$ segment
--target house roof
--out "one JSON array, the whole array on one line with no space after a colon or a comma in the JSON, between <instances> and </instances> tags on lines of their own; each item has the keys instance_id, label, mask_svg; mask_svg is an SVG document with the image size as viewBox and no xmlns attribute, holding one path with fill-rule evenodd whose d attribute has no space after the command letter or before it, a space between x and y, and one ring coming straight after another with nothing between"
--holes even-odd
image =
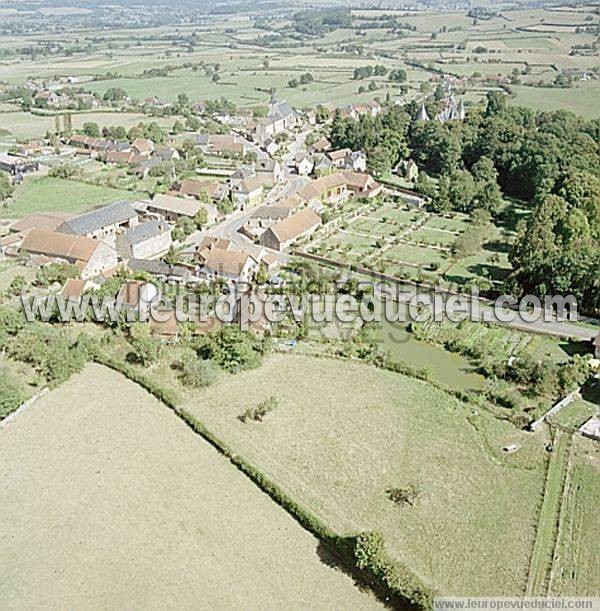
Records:
<instances>
[{"instance_id":1,"label":"house roof","mask_svg":"<svg viewBox=\"0 0 600 611\"><path fill-rule=\"evenodd\" d=\"M111 225L122 223L134 218L137 218L137 214L128 200L121 200L86 213L70 218L62 223L57 229L62 233L70 233L78 235L85 235Z\"/></svg>"},{"instance_id":2,"label":"house roof","mask_svg":"<svg viewBox=\"0 0 600 611\"><path fill-rule=\"evenodd\" d=\"M10 226L11 231L18 232L26 231L33 228L54 231L66 220L74 216L71 214L59 212L50 212L48 213L32 213L27 215Z\"/></svg>"},{"instance_id":3,"label":"house roof","mask_svg":"<svg viewBox=\"0 0 600 611\"><path fill-rule=\"evenodd\" d=\"M194 217L201 208L200 202L194 200L160 194L156 194L150 204L152 208L184 216Z\"/></svg>"},{"instance_id":4,"label":"house roof","mask_svg":"<svg viewBox=\"0 0 600 611\"><path fill-rule=\"evenodd\" d=\"M136 138L132 144L132 148L136 149L140 153L149 153L153 150L154 146L153 142L151 140L144 138Z\"/></svg>"},{"instance_id":5,"label":"house roof","mask_svg":"<svg viewBox=\"0 0 600 611\"><path fill-rule=\"evenodd\" d=\"M319 152L325 151L331 147L331 143L330 142L327 138L323 137L313 143L310 148L314 151Z\"/></svg>"},{"instance_id":6,"label":"house roof","mask_svg":"<svg viewBox=\"0 0 600 611\"><path fill-rule=\"evenodd\" d=\"M292 212L291 208L287 206L277 206L266 205L258 207L252 214L250 218L269 219L284 219L288 217Z\"/></svg>"},{"instance_id":7,"label":"house roof","mask_svg":"<svg viewBox=\"0 0 600 611\"><path fill-rule=\"evenodd\" d=\"M351 149L347 148L343 148L345 149L341 149L333 151L327 153L328 157L333 161L339 160L340 159L344 159L344 158L352 153Z\"/></svg>"},{"instance_id":8,"label":"house roof","mask_svg":"<svg viewBox=\"0 0 600 611\"><path fill-rule=\"evenodd\" d=\"M136 280L127 280L121 287L117 296L117 302L127 306L136 307L140 300L140 289L146 283Z\"/></svg>"},{"instance_id":9,"label":"house roof","mask_svg":"<svg viewBox=\"0 0 600 611\"><path fill-rule=\"evenodd\" d=\"M296 238L302 235L306 232L320 224L321 220L320 216L314 212L311 208L304 208L304 209L273 225L270 230L280 242L287 242Z\"/></svg>"},{"instance_id":10,"label":"house roof","mask_svg":"<svg viewBox=\"0 0 600 611\"><path fill-rule=\"evenodd\" d=\"M234 190L237 192L248 194L256 191L263 188L263 182L261 178L255 177L249 177L242 180L239 184L234 187Z\"/></svg>"},{"instance_id":11,"label":"house roof","mask_svg":"<svg viewBox=\"0 0 600 611\"><path fill-rule=\"evenodd\" d=\"M21 246L22 250L28 252L42 254L52 257L64 258L70 260L85 262L89 261L96 249L100 244L100 241L82 236L56 232L40 229L32 229L26 235Z\"/></svg>"},{"instance_id":12,"label":"house roof","mask_svg":"<svg viewBox=\"0 0 600 611\"><path fill-rule=\"evenodd\" d=\"M131 259L127 265L133 271L145 271L153 275L169 277L170 276L184 278L189 271L188 267L181 265L176 265L157 260Z\"/></svg>"},{"instance_id":13,"label":"house roof","mask_svg":"<svg viewBox=\"0 0 600 611\"><path fill-rule=\"evenodd\" d=\"M125 239L132 245L139 244L148 240L159 236L170 231L171 230L168 224L161 220L152 220L150 221L144 222L129 230L124 235Z\"/></svg>"},{"instance_id":14,"label":"house roof","mask_svg":"<svg viewBox=\"0 0 600 611\"><path fill-rule=\"evenodd\" d=\"M239 276L248 262L252 258L249 253L243 251L227 250L215 247L210 252L206 261L205 266L208 270L216 271L233 276Z\"/></svg>"},{"instance_id":15,"label":"house roof","mask_svg":"<svg viewBox=\"0 0 600 611\"><path fill-rule=\"evenodd\" d=\"M309 201L313 199L318 198L329 190L338 187L346 185L346 180L342 173L334 173L314 180L307 184L298 191L298 194L306 200Z\"/></svg>"},{"instance_id":16,"label":"house roof","mask_svg":"<svg viewBox=\"0 0 600 611\"><path fill-rule=\"evenodd\" d=\"M204 237L199 248L199 250L215 248L219 248L225 250L230 249L233 245L231 239L214 236L204 236Z\"/></svg>"},{"instance_id":17,"label":"house roof","mask_svg":"<svg viewBox=\"0 0 600 611\"><path fill-rule=\"evenodd\" d=\"M221 183L214 181L200 181L192 179L186 179L181 182L179 189L179 193L182 193L186 195L198 196L202 193L206 193L210 198L214 197L221 187Z\"/></svg>"},{"instance_id":18,"label":"house roof","mask_svg":"<svg viewBox=\"0 0 600 611\"><path fill-rule=\"evenodd\" d=\"M349 171L345 171L341 173L345 179L347 185L353 187L363 190L369 187L374 188L380 184L375 181L371 175L365 173L361 173Z\"/></svg>"},{"instance_id":19,"label":"house roof","mask_svg":"<svg viewBox=\"0 0 600 611\"><path fill-rule=\"evenodd\" d=\"M76 278L69 278L65 283L61 291L61 296L67 299L72 298L78 298L82 296L84 291L87 280Z\"/></svg>"}]
</instances>

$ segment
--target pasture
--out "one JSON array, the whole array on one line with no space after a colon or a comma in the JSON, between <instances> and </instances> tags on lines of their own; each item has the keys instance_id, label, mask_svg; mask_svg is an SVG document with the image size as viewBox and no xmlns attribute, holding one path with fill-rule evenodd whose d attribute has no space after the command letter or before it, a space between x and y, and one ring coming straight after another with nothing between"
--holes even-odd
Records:
<instances>
[{"instance_id":1,"label":"pasture","mask_svg":"<svg viewBox=\"0 0 600 611\"><path fill-rule=\"evenodd\" d=\"M126 190L94 185L78 181L58 178L27 176L22 185L18 186L11 199L4 203L5 208L0 208L0 216L7 218L19 218L31 212L55 211L70 212L74 214L83 212L96 206L124 199L132 199L136 196L135 192Z\"/></svg>"},{"instance_id":2,"label":"pasture","mask_svg":"<svg viewBox=\"0 0 600 611\"><path fill-rule=\"evenodd\" d=\"M525 585L545 471L544 443L485 413L479 413L426 383L358 363L311 357L283 355L269 357L260 369L225 377L202 393L189 396L184 406L218 435L271 476L302 503L341 533L375 529L383 533L390 555L404 563L442 594L522 594ZM261 422L241 423L237 416L271 397L279 398L279 406ZM387 496L389 487L416 485L422 491L415 505L398 507ZM517 443L521 449L513 455L504 454L501 448L508 443Z\"/></svg>"},{"instance_id":3,"label":"pasture","mask_svg":"<svg viewBox=\"0 0 600 611\"><path fill-rule=\"evenodd\" d=\"M334 568L319 543L215 450L186 427L176 416L142 389L111 370L91 364L56 391L52 391L0 430L2 464L0 510L0 537L2 541L0 597L1 608L47 608L60 604L79 609L126 607L131 608L261 608L266 600L275 608L379 608L374 597L356 588L352 579Z\"/></svg>"},{"instance_id":4,"label":"pasture","mask_svg":"<svg viewBox=\"0 0 600 611\"><path fill-rule=\"evenodd\" d=\"M600 546L597 534L598 517L597 513L600 502L600 451L598 442L575 435L573 439L573 449L566 483L553 571L551 575L549 594L564 596L597 596L600 589Z\"/></svg>"}]
</instances>

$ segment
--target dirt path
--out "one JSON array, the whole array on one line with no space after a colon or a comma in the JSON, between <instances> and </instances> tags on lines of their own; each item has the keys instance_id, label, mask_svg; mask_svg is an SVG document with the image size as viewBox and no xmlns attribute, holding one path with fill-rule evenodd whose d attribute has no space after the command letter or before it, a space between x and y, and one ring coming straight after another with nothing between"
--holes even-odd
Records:
<instances>
[{"instance_id":1,"label":"dirt path","mask_svg":"<svg viewBox=\"0 0 600 611\"><path fill-rule=\"evenodd\" d=\"M330 566L317 541L223 457L182 424L178 418L138 386L112 371L92 364L59 389L48 393L0 433L0 608L62 608L293 609L365 609L381 607L371 594L359 590L350 577Z\"/></svg>"}]
</instances>

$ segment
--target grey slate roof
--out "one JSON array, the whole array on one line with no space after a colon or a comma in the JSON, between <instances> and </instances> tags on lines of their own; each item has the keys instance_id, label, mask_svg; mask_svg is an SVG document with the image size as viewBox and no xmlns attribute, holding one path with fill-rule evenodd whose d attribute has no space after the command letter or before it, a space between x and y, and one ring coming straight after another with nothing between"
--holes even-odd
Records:
<instances>
[{"instance_id":1,"label":"grey slate roof","mask_svg":"<svg viewBox=\"0 0 600 611\"><path fill-rule=\"evenodd\" d=\"M141 243L170 231L169 225L165 222L161 220L153 220L142 223L131 229L124 234L125 239L132 245Z\"/></svg>"},{"instance_id":2,"label":"grey slate roof","mask_svg":"<svg viewBox=\"0 0 600 611\"><path fill-rule=\"evenodd\" d=\"M128 200L121 200L89 212L70 218L60 225L57 230L58 232L79 235L86 235L107 226L124 222L132 218L137 217L137 214L131 205Z\"/></svg>"},{"instance_id":3,"label":"grey slate roof","mask_svg":"<svg viewBox=\"0 0 600 611\"><path fill-rule=\"evenodd\" d=\"M144 271L153 275L168 277L177 277L184 278L191 272L188 268L184 266L169 264L163 261L156 260L132 259L128 263L128 267L133 271Z\"/></svg>"}]
</instances>

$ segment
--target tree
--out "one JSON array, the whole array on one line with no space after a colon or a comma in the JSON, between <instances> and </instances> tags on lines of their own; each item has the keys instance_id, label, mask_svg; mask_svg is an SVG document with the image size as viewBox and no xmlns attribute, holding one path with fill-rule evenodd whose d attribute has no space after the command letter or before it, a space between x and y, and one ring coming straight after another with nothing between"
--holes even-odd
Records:
<instances>
[{"instance_id":1,"label":"tree","mask_svg":"<svg viewBox=\"0 0 600 611\"><path fill-rule=\"evenodd\" d=\"M146 367L156 362L160 356L161 346L161 341L150 335L149 326L145 323L134 323L131 327L129 333L129 341L132 347L132 351L128 357L129 359L139 363Z\"/></svg>"},{"instance_id":2,"label":"tree","mask_svg":"<svg viewBox=\"0 0 600 611\"><path fill-rule=\"evenodd\" d=\"M100 130L98 124L94 122L85 122L83 125L83 131L85 135L96 138L100 137Z\"/></svg>"},{"instance_id":3,"label":"tree","mask_svg":"<svg viewBox=\"0 0 600 611\"><path fill-rule=\"evenodd\" d=\"M370 153L368 158L369 166L372 172L380 176L387 174L391 171L392 161L392 156L390 150L383 145L377 145Z\"/></svg>"},{"instance_id":4,"label":"tree","mask_svg":"<svg viewBox=\"0 0 600 611\"><path fill-rule=\"evenodd\" d=\"M184 126L180 120L176 120L173 125L172 129L172 133L174 134L178 134L184 131L185 127Z\"/></svg>"},{"instance_id":5,"label":"tree","mask_svg":"<svg viewBox=\"0 0 600 611\"><path fill-rule=\"evenodd\" d=\"M198 229L202 229L207 223L208 225L209 217L206 207L201 207L196 214L194 218L194 222L197 228Z\"/></svg>"},{"instance_id":6,"label":"tree","mask_svg":"<svg viewBox=\"0 0 600 611\"><path fill-rule=\"evenodd\" d=\"M12 195L13 191L14 191L14 187L10 179L9 175L3 172L0 172L0 201L3 201Z\"/></svg>"},{"instance_id":7,"label":"tree","mask_svg":"<svg viewBox=\"0 0 600 611\"><path fill-rule=\"evenodd\" d=\"M450 180L448 176L442 176L439 181L437 191L433 197L431 204L432 210L438 213L444 213L449 212L452 208L452 203L450 197Z\"/></svg>"},{"instance_id":8,"label":"tree","mask_svg":"<svg viewBox=\"0 0 600 611\"><path fill-rule=\"evenodd\" d=\"M0 422L21 405L26 398L25 392L19 384L15 382L14 376L7 371L3 370L0 370Z\"/></svg>"},{"instance_id":9,"label":"tree","mask_svg":"<svg viewBox=\"0 0 600 611\"><path fill-rule=\"evenodd\" d=\"M405 82L407 79L407 74L405 70L401 69L395 69L390 72L389 76L390 80L397 82Z\"/></svg>"},{"instance_id":10,"label":"tree","mask_svg":"<svg viewBox=\"0 0 600 611\"><path fill-rule=\"evenodd\" d=\"M212 361L199 359L193 352L192 354L183 359L179 364L179 378L183 385L195 388L200 388L209 386L218 378L218 367Z\"/></svg>"}]
</instances>

